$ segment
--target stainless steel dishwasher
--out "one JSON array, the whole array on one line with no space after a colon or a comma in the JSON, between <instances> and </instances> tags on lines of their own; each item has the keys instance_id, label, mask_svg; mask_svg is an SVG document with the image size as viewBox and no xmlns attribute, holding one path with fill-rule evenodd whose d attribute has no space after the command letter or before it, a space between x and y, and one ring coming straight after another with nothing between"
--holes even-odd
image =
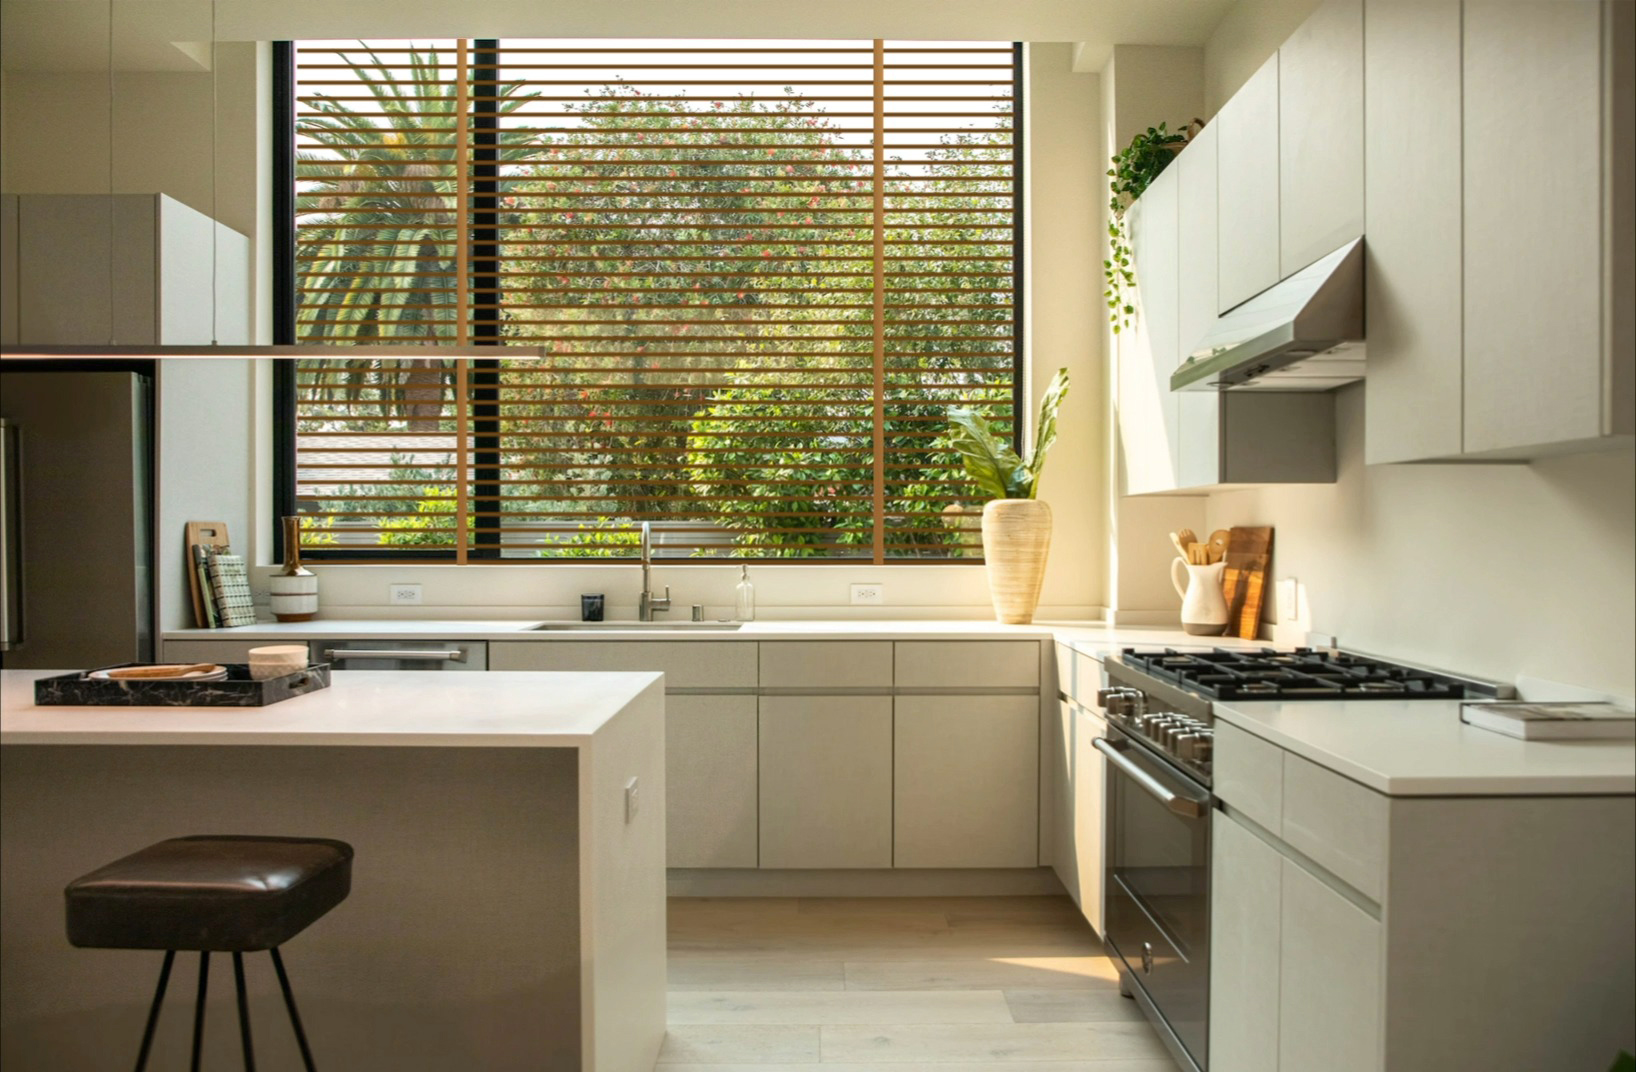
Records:
<instances>
[{"instance_id":1,"label":"stainless steel dishwasher","mask_svg":"<svg viewBox=\"0 0 1636 1072\"><path fill-rule=\"evenodd\" d=\"M312 662L328 663L336 670L484 671L487 667L487 643L482 641L394 640L352 639L312 641L310 645Z\"/></svg>"}]
</instances>

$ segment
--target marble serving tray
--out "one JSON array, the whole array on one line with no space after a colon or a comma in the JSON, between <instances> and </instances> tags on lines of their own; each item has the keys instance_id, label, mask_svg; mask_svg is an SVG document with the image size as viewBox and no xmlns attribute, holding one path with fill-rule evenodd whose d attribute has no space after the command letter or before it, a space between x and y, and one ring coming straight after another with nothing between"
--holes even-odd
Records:
<instances>
[{"instance_id":1,"label":"marble serving tray","mask_svg":"<svg viewBox=\"0 0 1636 1072\"><path fill-rule=\"evenodd\" d=\"M263 680L252 679L248 664L223 664L228 672L227 680L208 681L170 680L92 680L83 672L40 679L35 684L35 703L40 706L147 706L260 707L330 687L330 665L317 663L292 674Z\"/></svg>"}]
</instances>

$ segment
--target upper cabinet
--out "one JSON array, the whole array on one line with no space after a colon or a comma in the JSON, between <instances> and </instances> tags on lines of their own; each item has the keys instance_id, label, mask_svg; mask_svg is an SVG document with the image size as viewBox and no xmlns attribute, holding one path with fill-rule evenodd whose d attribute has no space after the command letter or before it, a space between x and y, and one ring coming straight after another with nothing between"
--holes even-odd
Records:
<instances>
[{"instance_id":1,"label":"upper cabinet","mask_svg":"<svg viewBox=\"0 0 1636 1072\"><path fill-rule=\"evenodd\" d=\"M1370 463L1463 458L1524 459L1627 442L1636 428L1636 334L1632 331L1633 249L1636 245L1636 175L1632 163L1636 102L1636 13L1630 3L1456 3L1452 0L1368 0L1365 23L1369 373L1366 382L1366 458Z\"/></svg>"},{"instance_id":2,"label":"upper cabinet","mask_svg":"<svg viewBox=\"0 0 1636 1072\"><path fill-rule=\"evenodd\" d=\"M1279 56L1273 55L1222 108L1213 123L1218 129L1218 290L1217 313L1225 312L1277 282L1280 277L1279 199Z\"/></svg>"},{"instance_id":3,"label":"upper cabinet","mask_svg":"<svg viewBox=\"0 0 1636 1072\"><path fill-rule=\"evenodd\" d=\"M1326 0L1278 51L1277 95L1279 279L1289 276L1364 233L1364 29L1362 0Z\"/></svg>"}]
</instances>

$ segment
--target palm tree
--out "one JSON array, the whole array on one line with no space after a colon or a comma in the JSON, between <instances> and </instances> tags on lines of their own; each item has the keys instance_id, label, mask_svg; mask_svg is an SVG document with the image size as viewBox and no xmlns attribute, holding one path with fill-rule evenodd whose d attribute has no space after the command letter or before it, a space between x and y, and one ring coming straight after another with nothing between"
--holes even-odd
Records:
<instances>
[{"instance_id":1,"label":"palm tree","mask_svg":"<svg viewBox=\"0 0 1636 1072\"><path fill-rule=\"evenodd\" d=\"M298 137L320 147L296 151L297 215L303 218L295 254L303 282L298 288L297 337L304 342L427 342L452 340L457 334L455 301L457 206L457 141L459 90L454 80L417 73L448 70L436 50L410 50L407 80L361 41L369 62L346 61L380 115L362 114L343 101L318 99L296 121ZM324 363L329 373L319 391L327 397L359 401L366 389L383 417L434 422L441 414L452 365L446 359L359 359ZM503 117L538 95L520 92L520 83L473 87L470 95ZM526 155L534 137L527 132L498 131L498 161L515 161Z\"/></svg>"}]
</instances>

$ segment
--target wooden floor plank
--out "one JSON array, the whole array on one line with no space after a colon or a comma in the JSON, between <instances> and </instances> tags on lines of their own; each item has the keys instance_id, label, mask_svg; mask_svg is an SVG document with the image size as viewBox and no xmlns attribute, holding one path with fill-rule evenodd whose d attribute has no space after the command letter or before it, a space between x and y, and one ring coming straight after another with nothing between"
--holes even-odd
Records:
<instances>
[{"instance_id":1,"label":"wooden floor plank","mask_svg":"<svg viewBox=\"0 0 1636 1072\"><path fill-rule=\"evenodd\" d=\"M1111 1022L1089 1023L1052 1023L939 1025L825 1026L820 1029L823 1062L882 1063L956 1061L1002 1065L1011 1062L1032 1061L1164 1059L1167 1051L1147 1023Z\"/></svg>"},{"instance_id":2,"label":"wooden floor plank","mask_svg":"<svg viewBox=\"0 0 1636 1072\"><path fill-rule=\"evenodd\" d=\"M800 1025L683 1025L670 1025L659 1058L660 1067L674 1063L711 1063L745 1065L779 1065L804 1062L815 1063L820 1060L820 1027Z\"/></svg>"},{"instance_id":3,"label":"wooden floor plank","mask_svg":"<svg viewBox=\"0 0 1636 1072\"><path fill-rule=\"evenodd\" d=\"M1134 1000L1121 996L1116 988L1106 987L1097 989L1008 989L1003 992L1013 1019L1017 1023L1040 1022L1088 1022L1113 1020L1138 1021L1142 1019L1141 1010Z\"/></svg>"},{"instance_id":4,"label":"wooden floor plank","mask_svg":"<svg viewBox=\"0 0 1636 1072\"><path fill-rule=\"evenodd\" d=\"M862 991L707 991L672 993L669 1004L670 1024L825 1024L838 1025L1009 1023L1014 1021L1006 998L999 990L866 992Z\"/></svg>"},{"instance_id":5,"label":"wooden floor plank","mask_svg":"<svg viewBox=\"0 0 1636 1072\"><path fill-rule=\"evenodd\" d=\"M1007 950L997 950L997 955L989 958L903 959L846 962L846 984L848 989L880 990L989 989L1088 989L1117 987L1117 974L1106 956L1011 956Z\"/></svg>"},{"instance_id":6,"label":"wooden floor plank","mask_svg":"<svg viewBox=\"0 0 1636 1072\"><path fill-rule=\"evenodd\" d=\"M673 993L687 991L799 990L804 991L829 990L839 991L845 988L844 962L838 959L820 959L744 954L672 950L669 956L669 990Z\"/></svg>"}]
</instances>

